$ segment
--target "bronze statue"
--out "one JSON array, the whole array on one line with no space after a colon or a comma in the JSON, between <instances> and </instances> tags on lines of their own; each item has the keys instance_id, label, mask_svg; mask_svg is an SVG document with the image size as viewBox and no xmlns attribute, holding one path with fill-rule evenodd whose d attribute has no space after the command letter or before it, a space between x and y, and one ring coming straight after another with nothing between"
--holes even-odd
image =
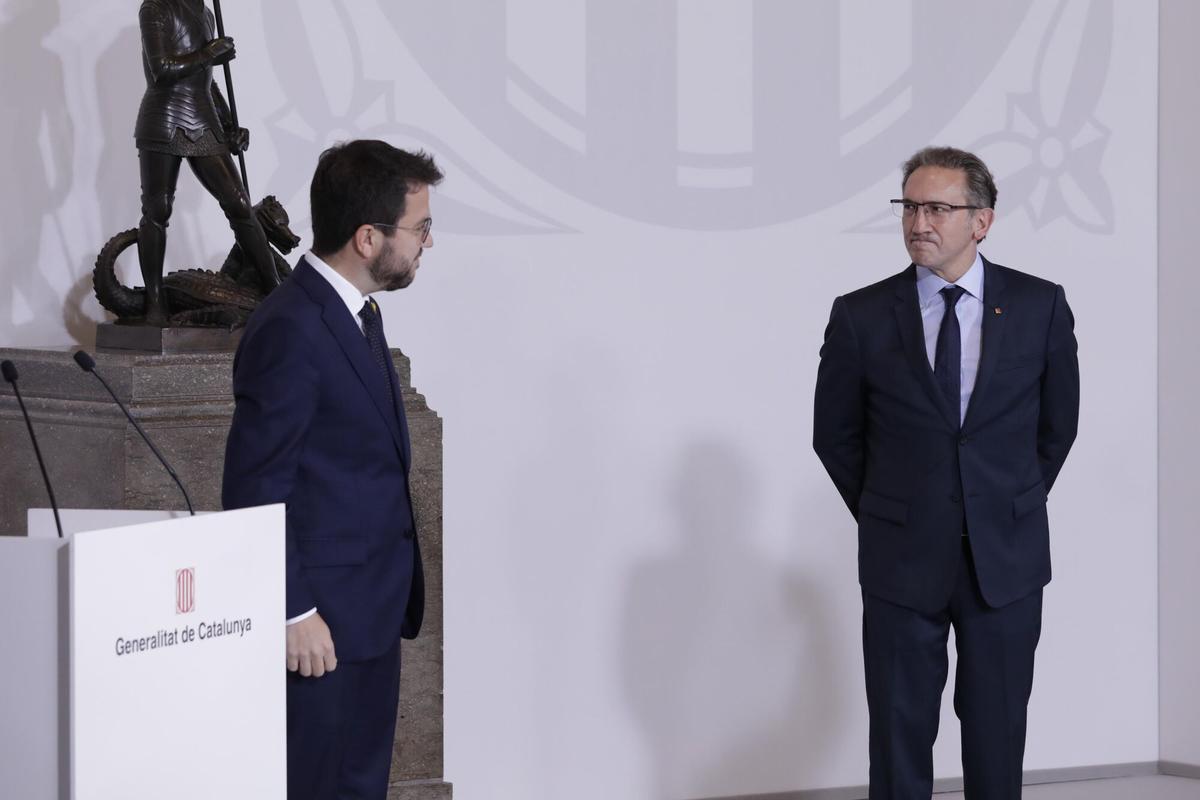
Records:
<instances>
[{"instance_id":1,"label":"bronze statue","mask_svg":"<svg viewBox=\"0 0 1200 800\"><path fill-rule=\"evenodd\" d=\"M139 154L141 181L141 217L136 238L144 286L144 324L165 327L171 324L168 293L163 292L163 272L167 229L182 159L186 160L202 185L219 203L230 224L238 247L251 266L262 295L277 286L281 278L273 254L231 157L249 148L249 130L236 126L227 105L212 76L212 68L235 58L234 41L228 37L214 38L214 17L201 0L144 0L138 10L147 87L140 106L134 134Z\"/></svg>"},{"instance_id":2,"label":"bronze statue","mask_svg":"<svg viewBox=\"0 0 1200 800\"><path fill-rule=\"evenodd\" d=\"M240 245L235 242L219 271L192 269L175 271L165 276L160 289L172 311L167 321L173 326L238 328L245 324L250 314L265 296L254 265L250 263ZM98 256L93 273L94 292L102 307L124 320L139 318L146 306L146 290L123 286L116 275L116 258L128 247L139 241L140 231L135 227L120 233L110 239ZM268 196L254 207L256 219L266 234L277 273L285 278L292 271L283 256L299 245L300 239L291 229L287 212L274 196Z\"/></svg>"}]
</instances>

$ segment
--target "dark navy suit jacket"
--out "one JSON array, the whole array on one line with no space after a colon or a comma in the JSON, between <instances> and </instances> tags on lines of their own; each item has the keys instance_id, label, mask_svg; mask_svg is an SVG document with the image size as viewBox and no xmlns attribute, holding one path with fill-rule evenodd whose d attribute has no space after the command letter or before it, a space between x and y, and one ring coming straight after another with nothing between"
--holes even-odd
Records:
<instances>
[{"instance_id":1,"label":"dark navy suit jacket","mask_svg":"<svg viewBox=\"0 0 1200 800\"><path fill-rule=\"evenodd\" d=\"M953 589L965 523L983 596L988 605L999 608L1044 586L1051 578L1046 500L1077 433L1079 378L1073 318L1061 286L985 261L981 359L968 409L960 427L958 406L952 408L937 387L928 359L918 302L915 267L835 300L821 353L815 397L814 447L859 526L859 579L864 591L891 602L930 613L944 607Z\"/></svg>"},{"instance_id":2,"label":"dark navy suit jacket","mask_svg":"<svg viewBox=\"0 0 1200 800\"><path fill-rule=\"evenodd\" d=\"M383 374L375 365L367 341L342 300L320 274L302 259L288 280L269 295L250 318L234 361L233 384L236 406L227 446L222 490L225 509L286 502L286 612L289 619L315 607L329 626L339 660L354 661L379 656L400 637L416 637L423 616L424 583L408 481L410 446L397 376L391 371L397 402L393 403Z\"/></svg>"}]
</instances>

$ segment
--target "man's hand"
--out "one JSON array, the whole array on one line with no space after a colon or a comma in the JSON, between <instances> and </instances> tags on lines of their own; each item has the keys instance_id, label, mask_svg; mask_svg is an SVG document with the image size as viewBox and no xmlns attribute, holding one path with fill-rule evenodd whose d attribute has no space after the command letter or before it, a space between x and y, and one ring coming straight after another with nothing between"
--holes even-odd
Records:
<instances>
[{"instance_id":1,"label":"man's hand","mask_svg":"<svg viewBox=\"0 0 1200 800\"><path fill-rule=\"evenodd\" d=\"M286 642L287 670L294 672L298 671L303 677L320 677L326 672L331 672L336 669L337 663L334 646L329 629L318 612L286 627Z\"/></svg>"},{"instance_id":2,"label":"man's hand","mask_svg":"<svg viewBox=\"0 0 1200 800\"><path fill-rule=\"evenodd\" d=\"M212 66L220 66L232 60L236 57L234 42L231 37L221 37L210 41L203 46L201 51L205 60Z\"/></svg>"}]
</instances>

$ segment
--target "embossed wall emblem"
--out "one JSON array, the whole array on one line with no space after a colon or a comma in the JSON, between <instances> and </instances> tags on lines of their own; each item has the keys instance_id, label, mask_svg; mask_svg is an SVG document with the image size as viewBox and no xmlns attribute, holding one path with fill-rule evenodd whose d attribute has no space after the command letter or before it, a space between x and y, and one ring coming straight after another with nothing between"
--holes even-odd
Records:
<instances>
[{"instance_id":1,"label":"embossed wall emblem","mask_svg":"<svg viewBox=\"0 0 1200 800\"><path fill-rule=\"evenodd\" d=\"M431 81L465 119L518 164L564 192L612 213L658 225L697 229L747 229L801 218L853 197L891 172L910 150L933 141L969 103L1003 59L1034 7L1030 0L1001 4L949 3L786 2L782 0L451 0L421 5L378 3L368 15L350 14L348 0L327 3L322 29L353 61L353 75L340 98L313 89L324 67L321 52L295 48L310 9L266 0L267 13L281 21L267 32L288 101L272 119L270 134L282 156L342 131L346 136L395 135L428 144L509 214L453 202L443 217L459 232L493 234L569 230L556 211L501 186L447 131L397 107L406 81ZM1007 127L967 145L987 152L998 147L1028 167L1002 177L1002 197L1027 208L1039 225L1061 215L1094 232L1111 231L1112 203L1097 167L1108 133L1093 113L1104 82L1112 35L1112 1L1061 0L1044 35L1033 87L1011 98ZM408 66L388 80L365 77L358 54L362 40L393 37ZM894 54L858 58L852 49L873 26L875 39L894 42ZM1048 92L1074 64L1065 94Z\"/></svg>"}]
</instances>

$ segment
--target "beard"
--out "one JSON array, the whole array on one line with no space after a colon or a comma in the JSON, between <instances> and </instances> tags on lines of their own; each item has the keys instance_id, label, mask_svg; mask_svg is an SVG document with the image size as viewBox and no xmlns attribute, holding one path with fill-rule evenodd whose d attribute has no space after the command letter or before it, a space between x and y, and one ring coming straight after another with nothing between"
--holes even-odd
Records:
<instances>
[{"instance_id":1,"label":"beard","mask_svg":"<svg viewBox=\"0 0 1200 800\"><path fill-rule=\"evenodd\" d=\"M384 291L392 291L404 288L411 284L415 276L416 266L416 260L408 258L396 252L390 240L385 240L384 246L380 253L368 264L368 271L371 278Z\"/></svg>"}]
</instances>

